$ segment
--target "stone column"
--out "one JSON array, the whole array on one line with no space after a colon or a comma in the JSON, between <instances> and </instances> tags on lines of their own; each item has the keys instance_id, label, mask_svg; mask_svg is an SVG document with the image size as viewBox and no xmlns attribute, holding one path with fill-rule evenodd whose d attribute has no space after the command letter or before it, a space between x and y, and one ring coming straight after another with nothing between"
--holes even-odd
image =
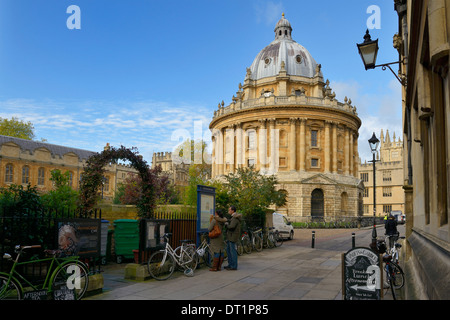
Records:
<instances>
[{"instance_id":1,"label":"stone column","mask_svg":"<svg viewBox=\"0 0 450 320\"><path fill-rule=\"evenodd\" d=\"M351 129L349 129L349 149L350 154L349 155L350 159L349 160L349 171L350 175L354 175L354 150L353 133Z\"/></svg>"},{"instance_id":2,"label":"stone column","mask_svg":"<svg viewBox=\"0 0 450 320\"><path fill-rule=\"evenodd\" d=\"M335 121L333 124L332 136L333 134L333 144L332 163L332 171L333 173L337 173L338 172L337 163L337 153L338 149L337 140L337 125L338 125Z\"/></svg>"},{"instance_id":3,"label":"stone column","mask_svg":"<svg viewBox=\"0 0 450 320\"><path fill-rule=\"evenodd\" d=\"M257 145L258 152L258 156L260 168L261 173L265 173L267 169L266 164L267 166L267 132L266 119L260 119L259 121L258 138L258 147Z\"/></svg>"},{"instance_id":4,"label":"stone column","mask_svg":"<svg viewBox=\"0 0 450 320\"><path fill-rule=\"evenodd\" d=\"M224 175L224 133L222 129L220 129L220 133L219 150L220 150L219 157L219 175Z\"/></svg>"},{"instance_id":5,"label":"stone column","mask_svg":"<svg viewBox=\"0 0 450 320\"><path fill-rule=\"evenodd\" d=\"M213 152L212 156L211 173L212 177L215 177L217 169L216 168L216 138L214 134L213 133L211 138L212 142L212 152Z\"/></svg>"},{"instance_id":6,"label":"stone column","mask_svg":"<svg viewBox=\"0 0 450 320\"><path fill-rule=\"evenodd\" d=\"M242 158L243 153L242 140L243 131L242 133L242 127L241 123L237 123L236 126L236 168L238 168L242 167L243 163Z\"/></svg>"},{"instance_id":7,"label":"stone column","mask_svg":"<svg viewBox=\"0 0 450 320\"><path fill-rule=\"evenodd\" d=\"M280 146L277 145L276 133L275 128L275 123L276 119L269 119L270 143L270 158L269 169L272 174L276 173L277 165L276 156L277 152L276 148Z\"/></svg>"},{"instance_id":8,"label":"stone column","mask_svg":"<svg viewBox=\"0 0 450 320\"><path fill-rule=\"evenodd\" d=\"M305 133L306 118L301 118L300 121L300 144L299 148L300 154L299 153L300 160L300 164L299 168L300 171L304 171L305 169L305 158L306 154Z\"/></svg>"},{"instance_id":9,"label":"stone column","mask_svg":"<svg viewBox=\"0 0 450 320\"><path fill-rule=\"evenodd\" d=\"M344 173L345 175L349 175L349 129L346 127L345 126L344 133Z\"/></svg>"},{"instance_id":10,"label":"stone column","mask_svg":"<svg viewBox=\"0 0 450 320\"><path fill-rule=\"evenodd\" d=\"M359 162L358 145L358 133L355 133L354 138L354 160L355 158L354 165L354 176L358 178L358 166Z\"/></svg>"},{"instance_id":11,"label":"stone column","mask_svg":"<svg viewBox=\"0 0 450 320\"><path fill-rule=\"evenodd\" d=\"M227 173L234 173L234 162L235 164L234 158L235 154L234 145L234 138L235 134L234 129L234 125L230 125L226 130L226 143L227 141L225 148L226 159L225 164L229 164L229 170L227 170Z\"/></svg>"},{"instance_id":12,"label":"stone column","mask_svg":"<svg viewBox=\"0 0 450 320\"><path fill-rule=\"evenodd\" d=\"M325 137L324 164L324 169L325 173L331 172L330 171L330 155L331 151L330 146L330 128L331 122L327 120L325 122Z\"/></svg>"},{"instance_id":13,"label":"stone column","mask_svg":"<svg viewBox=\"0 0 450 320\"><path fill-rule=\"evenodd\" d=\"M291 171L296 171L296 128L297 118L290 118L290 128L289 147L290 157L289 162L289 166Z\"/></svg>"}]
</instances>

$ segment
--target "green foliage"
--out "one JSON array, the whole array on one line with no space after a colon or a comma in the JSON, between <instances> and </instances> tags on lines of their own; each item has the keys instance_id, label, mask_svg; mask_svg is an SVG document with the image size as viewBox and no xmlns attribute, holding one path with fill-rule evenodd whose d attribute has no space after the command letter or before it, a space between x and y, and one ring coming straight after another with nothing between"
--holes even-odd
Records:
<instances>
[{"instance_id":1,"label":"green foliage","mask_svg":"<svg viewBox=\"0 0 450 320\"><path fill-rule=\"evenodd\" d=\"M0 135L2 135L14 137L28 140L32 140L35 137L34 132L34 125L30 122L25 122L17 118L13 117L9 120L10 119L5 119L0 117Z\"/></svg>"},{"instance_id":2,"label":"green foliage","mask_svg":"<svg viewBox=\"0 0 450 320\"><path fill-rule=\"evenodd\" d=\"M112 147L92 156L87 160L82 179L80 189L80 205L84 211L91 212L98 200L98 191L102 183L104 172L104 167L109 163L114 163L120 160L128 160L133 168L139 172L140 184L140 191L136 204L140 217L147 218L151 218L156 207L159 194L158 180L161 169L159 166L154 169L150 169L146 161L138 153L135 148L129 149L122 146L118 149Z\"/></svg>"},{"instance_id":3,"label":"green foliage","mask_svg":"<svg viewBox=\"0 0 450 320\"><path fill-rule=\"evenodd\" d=\"M275 176L266 176L261 174L252 167L248 168L238 168L237 173L231 173L225 176L226 181L223 188L216 191L216 203L219 207L226 208L230 205L236 206L238 212L242 213L249 227L264 226L265 222L265 215L269 206L274 205L279 207L285 205L287 195L284 190L276 190L277 180Z\"/></svg>"},{"instance_id":4,"label":"green foliage","mask_svg":"<svg viewBox=\"0 0 450 320\"><path fill-rule=\"evenodd\" d=\"M69 172L61 173L60 169L56 169L51 172L51 177L50 179L53 183L54 189L45 194L41 196L43 204L47 208L59 211L70 212L74 212L77 208L77 204L79 197L79 193L70 186L70 176Z\"/></svg>"},{"instance_id":5,"label":"green foliage","mask_svg":"<svg viewBox=\"0 0 450 320\"><path fill-rule=\"evenodd\" d=\"M41 199L39 195L36 187L31 187L30 183L25 188L21 185L12 184L7 187L0 187L0 208L11 215L24 215L30 212L35 212L41 210L43 206Z\"/></svg>"}]
</instances>

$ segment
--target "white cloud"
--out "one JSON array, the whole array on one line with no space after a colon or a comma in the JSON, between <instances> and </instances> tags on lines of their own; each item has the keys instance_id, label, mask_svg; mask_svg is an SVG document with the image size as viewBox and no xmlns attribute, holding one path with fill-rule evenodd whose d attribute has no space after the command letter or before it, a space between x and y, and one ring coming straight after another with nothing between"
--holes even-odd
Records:
<instances>
[{"instance_id":1,"label":"white cloud","mask_svg":"<svg viewBox=\"0 0 450 320\"><path fill-rule=\"evenodd\" d=\"M267 25L273 25L281 18L281 14L285 8L281 2L277 3L270 1L265 2L263 1L258 1L254 6L256 18L257 23L263 23Z\"/></svg>"},{"instance_id":2,"label":"white cloud","mask_svg":"<svg viewBox=\"0 0 450 320\"><path fill-rule=\"evenodd\" d=\"M194 123L200 121L203 136L209 130L208 126L211 119L208 115L211 111L207 107L184 103L175 107L165 102L149 101L112 102L108 101L37 101L29 99L8 99L0 102L0 117L5 118L16 117L23 120L32 122L35 128L35 134L37 139L45 138L49 143L68 146L100 152L107 143L117 147L121 145L138 148L139 153L150 162L153 152L170 151L179 143L171 140L172 132L178 129L184 129L194 139Z\"/></svg>"}]
</instances>

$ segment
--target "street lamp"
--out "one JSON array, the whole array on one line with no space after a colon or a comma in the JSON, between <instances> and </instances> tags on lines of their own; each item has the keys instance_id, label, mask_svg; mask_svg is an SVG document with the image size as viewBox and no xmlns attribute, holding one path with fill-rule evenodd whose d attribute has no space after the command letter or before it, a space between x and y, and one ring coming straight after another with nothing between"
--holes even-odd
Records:
<instances>
[{"instance_id":1,"label":"street lamp","mask_svg":"<svg viewBox=\"0 0 450 320\"><path fill-rule=\"evenodd\" d=\"M360 44L357 44L358 50L364 64L366 70L370 69L374 69L378 67L382 67L382 70L386 70L388 67L390 70L401 84L404 85L406 84L405 80L400 79L400 77L391 69L390 65L394 64L398 64L402 61L400 61L384 64L376 65L377 56L379 48L378 43L378 39L372 41L368 28L364 37L364 42Z\"/></svg>"},{"instance_id":2,"label":"street lamp","mask_svg":"<svg viewBox=\"0 0 450 320\"><path fill-rule=\"evenodd\" d=\"M375 166L377 149L380 142L378 138L376 136L374 132L373 135L368 141L373 155L373 161L372 159L373 167L373 219L372 241L373 245L376 245L377 236L376 225L376 173Z\"/></svg>"}]
</instances>

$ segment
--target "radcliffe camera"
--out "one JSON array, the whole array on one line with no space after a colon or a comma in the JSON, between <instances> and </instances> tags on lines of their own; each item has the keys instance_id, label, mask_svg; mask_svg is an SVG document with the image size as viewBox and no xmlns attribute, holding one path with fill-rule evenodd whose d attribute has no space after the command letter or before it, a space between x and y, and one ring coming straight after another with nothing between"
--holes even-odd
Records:
<instances>
[{"instance_id":1,"label":"radcliffe camera","mask_svg":"<svg viewBox=\"0 0 450 320\"><path fill-rule=\"evenodd\" d=\"M46 0L22 1L0 1L0 163L0 274L0 300L145 300L148 316L162 312L175 317L198 316L277 317L292 314L302 300L449 300L448 288L450 229L448 219L450 186L449 63L449 0L321 2L288 0L218 1L81 1L50 3ZM415 309L398 308L399 316Z\"/></svg>"}]
</instances>

